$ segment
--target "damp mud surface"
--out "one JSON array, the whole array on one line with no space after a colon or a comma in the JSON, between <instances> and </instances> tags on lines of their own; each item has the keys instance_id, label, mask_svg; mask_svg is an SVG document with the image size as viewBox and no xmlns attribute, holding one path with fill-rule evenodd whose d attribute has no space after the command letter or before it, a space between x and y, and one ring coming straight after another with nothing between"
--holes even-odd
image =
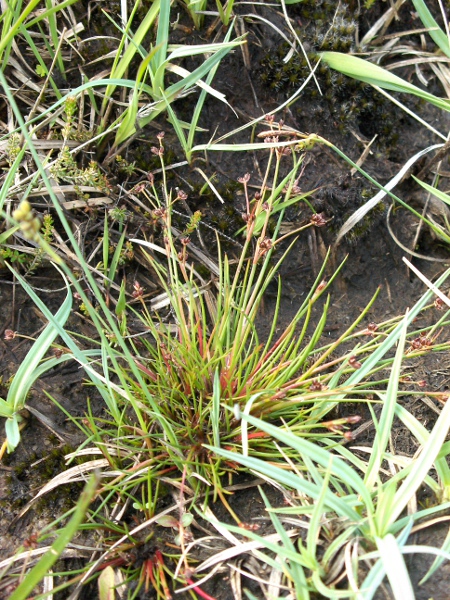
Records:
<instances>
[{"instance_id":1,"label":"damp mud surface","mask_svg":"<svg viewBox=\"0 0 450 600\"><path fill-rule=\"evenodd\" d=\"M316 277L328 248L333 248L327 276L345 259L345 263L332 287L325 337L335 339L359 316L378 289L378 297L362 325L386 321L407 311L427 289L402 261L405 256L432 281L450 264L449 250L424 227L418 232L418 221L405 209L388 210L392 202L386 199L334 248L337 233L348 217L378 191L367 180L327 148L318 145L308 153L299 185L303 191L316 190L309 198L314 209L324 215L328 225L301 233L281 267L282 287L279 327L289 323ZM81 433L65 413L81 420L88 409L101 418L103 404L78 367L70 364L56 369L32 388L20 447L0 464L0 562L57 516L70 509L81 490L81 483L72 485L28 506L41 487L64 468L64 456L84 441ZM362 167L381 184L387 183L413 154L441 140L372 88L355 83L319 66L316 84L311 80L303 94L276 117L297 131L321 134L356 162L363 156ZM286 61L290 48L267 21L288 34L281 10L261 4L237 9L241 30L247 34L246 52L236 49L221 62L213 86L225 95L232 109L210 96L206 102L199 125L207 131L198 135L199 144L272 111L291 96L309 75L305 62L298 54ZM205 161L200 155L192 165L169 169L185 159L170 124L163 115L140 132L124 153L126 160L137 164L137 172L127 178L105 162L103 169L111 184L110 197L116 205L121 205L123 188L130 190L159 166L151 150L158 132L163 131L170 185L188 190L190 211L201 210L206 227L198 229L208 244L218 230L223 248L231 255L239 251L234 234L241 225L244 201L238 179L249 172L255 189L260 185L267 158L266 153L210 153ZM357 27L360 40L387 7L384 2L374 2L372 8L356 14L358 2L340 2L342 13L336 17L336 2L306 2L287 8L309 55L321 50L351 51ZM22 335L36 338L46 321L6 269L0 273L0 355L1 397L6 396L7 384L31 345ZM446 562L424 585L418 585L434 557L417 554L407 560L418 600L448 600L450 568ZM415 381L424 381L431 391L447 393L450 387L450 357L445 354L431 354L411 362L409 373ZM230 500L233 510L246 522L264 522L264 506L253 480L237 481ZM60 307L64 294L53 270L42 267L27 278L53 313ZM450 130L449 114L404 96L401 101L442 132ZM181 6L179 26L173 33L173 43L200 43L212 21L205 19L205 30L196 32ZM392 453L413 456L418 444L398 421L392 432ZM72 216L82 231L89 251L100 234L96 215L79 211ZM440 408L413 396L407 407L428 429L435 423ZM202 588L218 600L233 600L230 573L219 573ZM440 547L448 535L446 522L414 533L414 543ZM410 2L404 3L385 35L419 27ZM426 193L408 180L398 185L396 194L419 210L425 205ZM369 447L374 436L370 412L358 406L363 422L352 444ZM276 290L269 290L257 322L262 339L274 310ZM294 229L310 218L311 211L305 204L288 209L284 226ZM122 277L139 278L157 290L157 284L132 258L122 269ZM188 96L174 103L179 118L189 121L196 98ZM140 232L140 214L127 199L129 238ZM69 329L89 337L89 326L77 310L69 320ZM95 6L85 33L102 34L105 24ZM429 183L433 172L429 154L412 169ZM222 204L204 186L196 165L210 177L226 202ZM444 95L435 76L423 66L430 92ZM265 486L272 507L282 504L281 494ZM263 597L257 583L249 579L243 583L258 599ZM412 67L404 67L398 73L419 86ZM233 137L233 143L248 143L249 129ZM79 2L73 8L81 17L87 10L87 3ZM439 166L445 178L450 170L446 155ZM393 598L387 583L376 598ZM109 150L102 146L96 159L101 166ZM82 598L96 598L96 587L87 588ZM8 329L21 335L10 341L3 338ZM420 47L418 36L406 36L412 47ZM219 519L229 520L228 514L214 505ZM0 599L8 598L8 589L0 587ZM326 33L339 22L342 31ZM74 570L85 557L74 558ZM195 60L189 59L185 67L192 70ZM83 52L95 51L94 41ZM340 411L355 411L345 404ZM136 597L153 598L150 592ZM433 501L424 495L420 502Z\"/></svg>"}]
</instances>

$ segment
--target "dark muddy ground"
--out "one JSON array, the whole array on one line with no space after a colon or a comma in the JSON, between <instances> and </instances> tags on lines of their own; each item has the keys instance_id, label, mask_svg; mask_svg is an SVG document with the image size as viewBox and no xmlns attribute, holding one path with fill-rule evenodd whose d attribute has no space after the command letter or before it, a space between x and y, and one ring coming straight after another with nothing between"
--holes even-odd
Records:
<instances>
[{"instance_id":1,"label":"dark muddy ground","mask_svg":"<svg viewBox=\"0 0 450 600\"><path fill-rule=\"evenodd\" d=\"M67 366L36 385L29 402L32 412L19 449L0 466L0 560L11 554L24 540L69 506L79 489L56 494L49 501L35 506L20 519L15 518L42 484L62 468L64 452L82 440L77 429L44 393L48 390L73 417L83 416L89 396L93 410L101 414L102 407L92 390L83 386L83 373ZM302 131L319 133L337 145L352 159L357 160L374 134L379 134L363 167L382 184L389 180L412 154L440 140L371 90L333 79L326 70L317 74L326 96L320 97L312 84L294 105L280 115L287 125ZM366 321L382 321L405 312L426 289L411 273L401 260L406 253L395 243L386 226L386 205L343 241L333 257L336 265L348 253L348 259L333 289L326 335L333 339L359 315L380 285L381 293ZM214 99L208 100L199 125L208 129L205 140L217 129L216 137L275 108L300 85L305 72L301 65L283 69L282 57L287 53L275 31L259 20L247 18L242 22L248 34L247 57L237 50L222 64L213 85L225 94L240 118ZM308 163L300 183L303 190L320 188L312 197L315 208L325 213L330 222L326 228L311 231L297 241L282 268L283 282L281 324L288 323L315 277L326 247L333 243L340 225L375 191L360 175L351 175L348 166L324 148L316 147L308 157ZM243 157L225 153L212 155L208 163L199 163L208 174L217 173L221 190L230 192L225 208L198 193L201 183L196 173L187 167L173 171L172 185L184 188L188 181L190 210L201 209L208 223L231 234L240 226L241 201L235 181L247 172L252 174L251 184L258 185L266 160L264 153ZM2 334L7 328L34 338L46 321L5 271L0 287ZM168 123L161 119L141 132L140 139L130 145L126 159L135 162L144 173L157 167L151 151L157 131L166 131L165 145L174 164L183 158ZM312 1L289 10L308 49L319 49L330 23L327 11L323 22L315 15ZM450 386L450 357L433 355L414 362L414 379L425 379L433 391L447 391ZM438 261L413 260L430 279L444 270L449 253L424 229L414 249ZM244 522L263 517L262 502L255 486L235 492L230 503ZM27 340L4 341L0 341L2 382L13 374L29 346ZM416 589L417 600L448 600L448 565L444 565L431 581ZM412 245L417 224L405 210L396 211L391 226L404 245ZM444 133L450 126L449 115L406 98L405 102ZM441 545L447 533L446 523L414 534L414 543ZM410 1L405 3L387 33L417 28ZM216 600L232 600L227 572L204 587ZM409 456L416 451L411 439L398 423L392 437L396 452ZM423 424L433 425L437 413L422 401L412 400L409 407ZM359 38L387 7L378 1L371 11L363 11L359 21ZM37 289L55 289L62 285L41 268L30 280ZM409 561L415 583L419 581L433 559L419 555ZM282 16L274 8L259 7L250 9L284 29ZM408 183L396 190L403 199L421 206L421 194ZM174 33L174 42L193 43L204 38L204 34L179 30ZM124 181L113 171L111 198L119 203L118 183L131 188L138 180ZM290 210L286 219L295 226L309 217L304 207ZM181 117L187 120L194 102L189 97L174 105ZM61 304L61 293L40 292L53 312ZM95 8L87 31L100 33L105 24ZM261 336L274 304L269 293L261 320ZM87 233L97 225L88 215L76 214L76 220L84 223ZM69 327L81 331L88 326L74 313ZM432 73L425 71L430 81L429 91L443 95ZM357 438L358 445L371 445L370 427ZM351 2L343 3L348 21L352 23L356 7ZM266 489L274 506L282 502L279 494ZM260 591L256 583L245 580L244 584L259 597ZM412 70L400 73L419 86ZM139 272L139 265L129 264L127 274ZM247 131L234 141L248 142ZM419 40L410 35L409 43L419 47ZM391 598L387 587L378 598ZM427 166L425 161L416 166L416 173ZM216 508L219 518L227 519L227 514ZM449 170L446 158L441 168L443 173ZM8 598L8 592L0 589L0 598ZM181 22L191 26L182 12ZM325 49L348 50L345 46ZM130 224L130 238L135 226ZM76 8L82 12L82 2Z\"/></svg>"}]
</instances>

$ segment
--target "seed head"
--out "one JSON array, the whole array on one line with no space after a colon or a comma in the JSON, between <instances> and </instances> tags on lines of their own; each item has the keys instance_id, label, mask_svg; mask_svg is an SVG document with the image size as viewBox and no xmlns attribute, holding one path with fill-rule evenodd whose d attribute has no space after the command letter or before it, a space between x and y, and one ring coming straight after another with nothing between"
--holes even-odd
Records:
<instances>
[{"instance_id":1,"label":"seed head","mask_svg":"<svg viewBox=\"0 0 450 600\"><path fill-rule=\"evenodd\" d=\"M326 225L327 221L324 213L316 213L311 216L311 222L314 226L318 227L322 227Z\"/></svg>"},{"instance_id":2,"label":"seed head","mask_svg":"<svg viewBox=\"0 0 450 600\"><path fill-rule=\"evenodd\" d=\"M247 173L243 176L238 178L238 182L243 184L245 185L249 181L251 176L249 175L251 174Z\"/></svg>"},{"instance_id":3,"label":"seed head","mask_svg":"<svg viewBox=\"0 0 450 600\"><path fill-rule=\"evenodd\" d=\"M140 284L138 281L135 281L133 285L133 289L132 296L134 299L140 299L143 297L144 293L144 289Z\"/></svg>"},{"instance_id":4,"label":"seed head","mask_svg":"<svg viewBox=\"0 0 450 600\"><path fill-rule=\"evenodd\" d=\"M351 356L349 359L349 363L354 369L358 369L362 366L355 356Z\"/></svg>"}]
</instances>

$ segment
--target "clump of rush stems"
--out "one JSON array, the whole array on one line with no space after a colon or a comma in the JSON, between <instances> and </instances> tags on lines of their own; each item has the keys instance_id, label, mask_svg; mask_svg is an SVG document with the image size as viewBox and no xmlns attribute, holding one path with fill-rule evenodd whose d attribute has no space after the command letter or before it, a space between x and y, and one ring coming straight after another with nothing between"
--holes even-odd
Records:
<instances>
[{"instance_id":1,"label":"clump of rush stems","mask_svg":"<svg viewBox=\"0 0 450 600\"><path fill-rule=\"evenodd\" d=\"M143 460L157 463L159 470L176 478L185 472L185 481L195 494L210 490L222 497L223 473L231 475L237 470L232 460L220 461L205 449L205 444L236 450L242 449L242 425L229 409L237 405L241 411L274 423L282 418L297 435L319 440L326 434L342 440L351 438L350 428L359 418L353 413L336 421L325 417L353 388L337 387L352 373L359 369L365 353L374 347L371 331L358 334L367 341L336 360L336 352L342 343L350 339L369 306L336 342L320 348L320 339L326 322L329 300L323 301L322 314L315 324L311 323L312 310L332 281L324 279L325 264L292 320L280 332L278 320L281 294L281 282L268 337L263 340L259 338L256 322L267 287L277 276L278 269L295 240L284 253L275 253L284 237L279 232L285 206L296 197L305 200L298 187L298 179L305 152L274 146L275 130L270 143L266 174L259 190L251 194L248 173L240 178L245 198L243 245L238 258L231 260L227 255L221 256L209 281L199 274L191 256L199 255L191 236L199 221L197 213L184 231L178 231L172 221L172 214L180 201L186 202L188 196L181 190L169 190L165 176L163 136L153 151L161 158L162 182L150 174L148 185L141 193L151 207L151 215L160 229L161 245L145 240L131 240L135 245L139 243L150 271L156 273L164 294L149 305L143 286L135 280L133 291L133 303L116 310L133 360L145 382L145 391L126 368L115 374L132 388L135 401L121 415L119 423L112 419L104 431L92 418L89 426L98 440L110 435L112 427L123 451L129 456L139 447ZM273 459L274 449L269 436L256 432L246 432L247 450ZM126 331L126 314L131 312L143 323L147 335L137 337ZM313 214L297 232L326 223L321 215ZM154 506L144 493L138 504L151 514ZM112 386L111 391L117 403L126 394ZM371 376L382 367L375 364L367 375ZM152 396L155 404L150 407L145 396ZM167 308L155 312L152 305Z\"/></svg>"},{"instance_id":2,"label":"clump of rush stems","mask_svg":"<svg viewBox=\"0 0 450 600\"><path fill-rule=\"evenodd\" d=\"M164 418L161 430L151 436L153 446L168 425L171 439L176 440L176 448L165 449L181 474L183 466L187 466L187 481L195 487L199 479L220 490L220 474L226 466L212 459L203 447L203 443L239 444L240 429L235 419L224 408L238 402L243 409L250 402L252 413L269 419L283 416L290 421L302 419L305 432L317 425L317 418L309 420L310 400L303 398L315 378L306 367L313 347L302 348L312 307L329 285L319 277L292 321L280 336L276 335L280 296L278 298L270 334L263 343L259 338L255 323L267 285L274 279L285 254L275 260L275 250L284 238L279 232L283 211L279 213L274 229L270 234L273 207L279 202L299 194L296 182L303 157L282 149L271 148L265 178L260 189L252 197L249 186L250 175L246 174L240 178L245 198L243 247L233 266L227 255L220 257L216 276L209 282L199 276L190 256L193 243L189 225L184 232L178 232L172 224L172 212L180 201L187 201L187 196L182 190L168 191L164 177L164 146L160 137L159 146L153 151L161 157L164 194L160 195L158 182L151 176L147 189L143 193L152 207L152 216L161 228L162 245L156 250L165 257L162 261L154 255L155 245L141 241L145 256L153 270L157 272L169 306L168 322L150 312L139 283L135 283L135 298L141 301L141 310L134 310L150 334L134 348L137 363L147 380L148 388L158 401ZM289 160L293 163L287 175L280 177L281 166ZM312 215L300 230L314 226L318 219ZM304 317L303 328L297 332L297 326ZM268 184L269 174L273 180L270 189Z\"/></svg>"}]
</instances>

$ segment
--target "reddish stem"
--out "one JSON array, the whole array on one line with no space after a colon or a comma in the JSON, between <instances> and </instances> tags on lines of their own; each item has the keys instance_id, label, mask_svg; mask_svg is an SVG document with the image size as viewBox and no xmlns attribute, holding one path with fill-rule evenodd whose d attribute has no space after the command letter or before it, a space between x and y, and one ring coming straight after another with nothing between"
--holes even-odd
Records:
<instances>
[{"instance_id":1,"label":"reddish stem","mask_svg":"<svg viewBox=\"0 0 450 600\"><path fill-rule=\"evenodd\" d=\"M205 600L217 600L205 592L200 588L199 587L194 585L192 588L199 596ZM192 579L188 579L186 580L189 585L191 585L194 583Z\"/></svg>"}]
</instances>

